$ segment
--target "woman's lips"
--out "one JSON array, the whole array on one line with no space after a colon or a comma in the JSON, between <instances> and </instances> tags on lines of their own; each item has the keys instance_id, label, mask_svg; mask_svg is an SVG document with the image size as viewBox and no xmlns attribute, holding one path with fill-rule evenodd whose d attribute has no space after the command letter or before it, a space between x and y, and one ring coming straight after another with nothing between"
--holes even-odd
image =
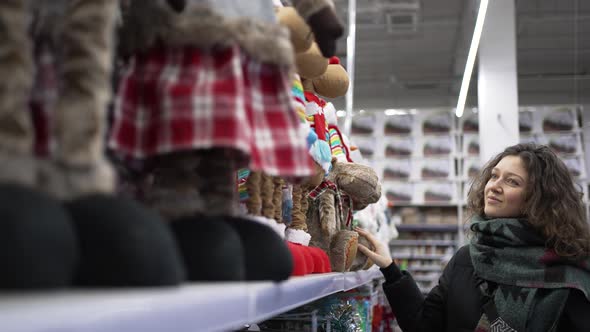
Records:
<instances>
[{"instance_id":1,"label":"woman's lips","mask_svg":"<svg viewBox=\"0 0 590 332\"><path fill-rule=\"evenodd\" d=\"M501 203L501 200L497 199L499 198L488 196L487 199L488 202L491 203Z\"/></svg>"}]
</instances>

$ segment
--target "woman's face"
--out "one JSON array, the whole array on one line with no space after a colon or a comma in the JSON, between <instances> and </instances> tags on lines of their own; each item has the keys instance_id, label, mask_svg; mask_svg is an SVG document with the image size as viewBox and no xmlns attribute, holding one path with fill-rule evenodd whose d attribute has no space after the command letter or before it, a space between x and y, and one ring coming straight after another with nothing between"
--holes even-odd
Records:
<instances>
[{"instance_id":1,"label":"woman's face","mask_svg":"<svg viewBox=\"0 0 590 332\"><path fill-rule=\"evenodd\" d=\"M518 156L506 156L493 168L491 176L484 189L484 200L485 204L484 211L486 217L493 218L499 218L520 217L523 213L526 186L528 182L528 174L520 157Z\"/></svg>"}]
</instances>

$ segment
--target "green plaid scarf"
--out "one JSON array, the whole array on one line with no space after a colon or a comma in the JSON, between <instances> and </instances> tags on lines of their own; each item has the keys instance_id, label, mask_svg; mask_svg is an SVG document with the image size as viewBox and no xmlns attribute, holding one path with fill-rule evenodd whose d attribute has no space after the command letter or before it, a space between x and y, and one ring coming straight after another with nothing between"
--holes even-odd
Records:
<instances>
[{"instance_id":1,"label":"green plaid scarf","mask_svg":"<svg viewBox=\"0 0 590 332\"><path fill-rule=\"evenodd\" d=\"M555 331L558 322L571 288L580 289L590 300L590 258L576 263L557 256L554 251L545 248L545 240L525 220L513 219L486 219L476 216L471 220L471 230L475 233L470 245L471 258L477 276L483 280L492 282L498 286L493 290L486 281L482 285L482 290L490 299L484 306L484 312L475 331L479 332L496 331Z\"/></svg>"}]
</instances>

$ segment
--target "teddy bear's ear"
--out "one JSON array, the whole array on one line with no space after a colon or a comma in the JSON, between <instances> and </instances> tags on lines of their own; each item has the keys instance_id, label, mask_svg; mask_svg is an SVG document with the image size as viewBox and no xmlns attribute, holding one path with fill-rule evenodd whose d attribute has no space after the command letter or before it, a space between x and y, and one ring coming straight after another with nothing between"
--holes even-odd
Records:
<instances>
[{"instance_id":1,"label":"teddy bear's ear","mask_svg":"<svg viewBox=\"0 0 590 332\"><path fill-rule=\"evenodd\" d=\"M180 13L185 9L186 5L186 0L167 0L168 5L175 11L178 13Z\"/></svg>"},{"instance_id":2,"label":"teddy bear's ear","mask_svg":"<svg viewBox=\"0 0 590 332\"><path fill-rule=\"evenodd\" d=\"M296 55L296 62L297 68L299 75L303 78L309 79L313 79L320 76L325 72L327 68L329 63L329 59L325 58L321 53L315 41L310 48L306 52L300 53Z\"/></svg>"},{"instance_id":3,"label":"teddy bear's ear","mask_svg":"<svg viewBox=\"0 0 590 332\"><path fill-rule=\"evenodd\" d=\"M327 98L337 98L345 95L349 87L349 76L337 57L332 57L326 71L320 76L312 80L313 82L314 88L317 94Z\"/></svg>"},{"instance_id":4,"label":"teddy bear's ear","mask_svg":"<svg viewBox=\"0 0 590 332\"><path fill-rule=\"evenodd\" d=\"M310 28L305 21L293 7L276 7L277 14L277 18L281 25L282 25L289 29L291 41L296 53L301 53L307 51L311 46L313 42L313 34Z\"/></svg>"}]
</instances>

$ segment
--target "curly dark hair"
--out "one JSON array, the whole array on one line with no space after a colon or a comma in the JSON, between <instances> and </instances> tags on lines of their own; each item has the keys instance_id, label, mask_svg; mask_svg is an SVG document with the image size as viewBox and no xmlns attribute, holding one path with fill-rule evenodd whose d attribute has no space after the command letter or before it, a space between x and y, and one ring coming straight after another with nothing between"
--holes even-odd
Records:
<instances>
[{"instance_id":1,"label":"curly dark hair","mask_svg":"<svg viewBox=\"0 0 590 332\"><path fill-rule=\"evenodd\" d=\"M484 189L491 176L492 170L505 156L519 156L523 162L528 174L528 181L525 193L525 206L523 210L523 215L532 226L543 234L547 240L546 247L554 249L559 256L573 259L577 259L590 256L590 230L586 217L584 203L580 191L576 189L576 185L568 169L555 153L546 146L533 144L518 144L507 148L488 162L474 181L469 191L467 205L471 215L485 216L484 209Z\"/></svg>"}]
</instances>

